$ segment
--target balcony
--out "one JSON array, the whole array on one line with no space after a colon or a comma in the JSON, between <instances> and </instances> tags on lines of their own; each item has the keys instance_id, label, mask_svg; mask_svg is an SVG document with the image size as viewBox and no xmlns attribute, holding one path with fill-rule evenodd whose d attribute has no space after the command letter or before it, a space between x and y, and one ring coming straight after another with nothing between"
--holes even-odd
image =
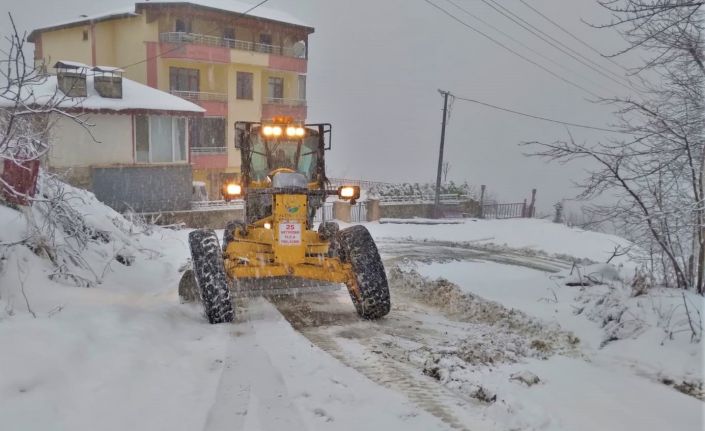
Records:
<instances>
[{"instance_id":1,"label":"balcony","mask_svg":"<svg viewBox=\"0 0 705 431\"><path fill-rule=\"evenodd\" d=\"M201 92L177 90L171 90L170 93L178 97L188 100L197 104L206 110L206 116L227 116L227 103L228 97L226 93L206 92Z\"/></svg>"},{"instance_id":2,"label":"balcony","mask_svg":"<svg viewBox=\"0 0 705 431\"><path fill-rule=\"evenodd\" d=\"M214 169L212 168L222 169L227 168L228 163L227 148L225 147L190 147L190 163L194 169Z\"/></svg>"},{"instance_id":3,"label":"balcony","mask_svg":"<svg viewBox=\"0 0 705 431\"><path fill-rule=\"evenodd\" d=\"M306 60L306 50L293 47L285 47L252 42L200 34L179 32L160 33L160 42L167 44L188 44L199 45L217 48L256 52Z\"/></svg>"},{"instance_id":4,"label":"balcony","mask_svg":"<svg viewBox=\"0 0 705 431\"><path fill-rule=\"evenodd\" d=\"M293 106L306 106L306 99L293 99L281 98L265 97L265 103L268 104L278 105Z\"/></svg>"},{"instance_id":5,"label":"balcony","mask_svg":"<svg viewBox=\"0 0 705 431\"><path fill-rule=\"evenodd\" d=\"M306 117L307 113L306 99L292 99L267 97L264 101L262 109L262 118L271 118L275 116L290 116L297 120L303 121Z\"/></svg>"}]
</instances>

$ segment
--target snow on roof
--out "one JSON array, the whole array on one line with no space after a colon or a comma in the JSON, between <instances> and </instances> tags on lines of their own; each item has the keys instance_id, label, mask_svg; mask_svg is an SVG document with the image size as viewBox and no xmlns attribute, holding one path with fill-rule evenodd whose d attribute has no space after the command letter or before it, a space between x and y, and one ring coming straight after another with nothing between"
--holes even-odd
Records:
<instances>
[{"instance_id":1,"label":"snow on roof","mask_svg":"<svg viewBox=\"0 0 705 431\"><path fill-rule=\"evenodd\" d=\"M34 42L34 34L38 31L64 27L85 23L96 22L128 16L136 16L134 5L132 6L124 7L120 9L89 15L81 15L75 18L65 20L45 25L32 31L27 39L31 42Z\"/></svg>"},{"instance_id":2,"label":"snow on roof","mask_svg":"<svg viewBox=\"0 0 705 431\"><path fill-rule=\"evenodd\" d=\"M112 111L116 112L135 110L181 112L185 114L204 113L204 109L193 103L160 90L152 88L126 78L122 78L122 98L105 98L99 95L93 85L93 74L89 73L86 78L87 97L64 97L62 92L57 88L57 76L49 76L41 83L34 85L28 85L23 88L23 99L27 105L37 104L41 105L47 103L56 95L55 99L62 99L57 106L64 109L77 109L89 111ZM14 101L0 97L0 107L14 107Z\"/></svg>"},{"instance_id":3,"label":"snow on roof","mask_svg":"<svg viewBox=\"0 0 705 431\"><path fill-rule=\"evenodd\" d=\"M199 6L217 9L235 13L242 13L254 7L256 3L249 3L237 0L190 0L186 1L172 0L157 0L152 2L138 2L137 4L153 5L164 4L191 4ZM247 13L247 15L306 27L312 27L297 18L287 13L274 9L263 6L260 6Z\"/></svg>"},{"instance_id":4,"label":"snow on roof","mask_svg":"<svg viewBox=\"0 0 705 431\"><path fill-rule=\"evenodd\" d=\"M79 69L87 69L85 70L91 69L91 66L85 64L80 62L64 60L62 60L55 63L54 68Z\"/></svg>"},{"instance_id":5,"label":"snow on roof","mask_svg":"<svg viewBox=\"0 0 705 431\"><path fill-rule=\"evenodd\" d=\"M30 42L34 42L34 38L36 33L41 31L72 26L82 24L120 18L128 16L138 16L136 10L138 6L143 6L191 4L197 6L216 9L234 13L242 13L252 8L255 4L248 3L236 0L192 0L188 1L168 0L160 0L153 2L137 2L129 6L107 12L90 15L82 15L76 18L43 26L32 31L28 39ZM261 6L250 11L247 15L254 17L307 27L312 27L297 18L287 13Z\"/></svg>"},{"instance_id":6,"label":"snow on roof","mask_svg":"<svg viewBox=\"0 0 705 431\"><path fill-rule=\"evenodd\" d=\"M101 66L99 65L94 67L90 70L94 71L108 73L122 73L125 71L124 70L118 67L110 66Z\"/></svg>"}]
</instances>

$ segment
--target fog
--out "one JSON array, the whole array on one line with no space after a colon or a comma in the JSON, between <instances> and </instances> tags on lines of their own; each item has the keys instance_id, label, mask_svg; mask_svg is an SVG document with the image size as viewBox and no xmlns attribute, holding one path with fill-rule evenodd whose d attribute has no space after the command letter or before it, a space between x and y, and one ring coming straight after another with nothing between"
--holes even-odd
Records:
<instances>
[{"instance_id":1,"label":"fog","mask_svg":"<svg viewBox=\"0 0 705 431\"><path fill-rule=\"evenodd\" d=\"M435 181L440 133L442 99L437 89L535 115L600 127L609 127L611 108L588 101L593 97L496 45L422 0L300 0L270 0L266 7L284 10L316 28L310 39L307 90L310 122L333 122L333 149L328 156L328 176L395 182L418 182ZM572 182L584 177L585 164L556 165L522 155L529 150L518 143L533 140L549 141L568 137L568 129L577 141L604 139L610 134L529 119L456 99L451 105L444 159L450 162L449 180L484 185L503 202L518 201L529 196L531 188L538 188L538 208L547 213L555 202L578 193ZM547 45L478 0L453 0L459 5L570 70L559 68L478 22L445 0L432 0L459 19L487 33L513 49L600 96L625 95L625 89ZM594 0L533 0L532 5L602 52L611 52L625 44L613 30L594 30L580 20L602 24L610 19ZM1 0L2 10L12 12L21 31L32 29L83 14L100 13L131 3L100 0L65 0L61 2ZM518 0L502 1L503 6L615 73L625 73L552 26ZM617 59L627 65L629 59Z\"/></svg>"}]
</instances>

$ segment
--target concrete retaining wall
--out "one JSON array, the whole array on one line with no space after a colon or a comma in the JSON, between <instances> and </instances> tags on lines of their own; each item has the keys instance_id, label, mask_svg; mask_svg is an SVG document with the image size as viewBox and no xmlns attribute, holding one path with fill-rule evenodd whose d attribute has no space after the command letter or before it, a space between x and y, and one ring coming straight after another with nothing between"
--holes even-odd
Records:
<instances>
[{"instance_id":1,"label":"concrete retaining wall","mask_svg":"<svg viewBox=\"0 0 705 431\"><path fill-rule=\"evenodd\" d=\"M223 229L228 222L234 220L244 221L244 209L230 209L228 210L187 211L179 211L152 213L142 213L149 220L156 220L156 225L171 225L183 223L186 227L193 228Z\"/></svg>"}]
</instances>

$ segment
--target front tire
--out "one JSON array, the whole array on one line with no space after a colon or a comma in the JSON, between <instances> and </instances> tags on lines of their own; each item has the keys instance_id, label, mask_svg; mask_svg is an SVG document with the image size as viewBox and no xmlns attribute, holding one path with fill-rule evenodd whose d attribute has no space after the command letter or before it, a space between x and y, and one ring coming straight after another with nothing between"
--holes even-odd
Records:
<instances>
[{"instance_id":1,"label":"front tire","mask_svg":"<svg viewBox=\"0 0 705 431\"><path fill-rule=\"evenodd\" d=\"M229 288L229 283L224 269L222 252L216 235L213 230L195 230L189 234L189 243L192 259L193 271L207 319L212 324L232 322L234 315Z\"/></svg>"},{"instance_id":2,"label":"front tire","mask_svg":"<svg viewBox=\"0 0 705 431\"><path fill-rule=\"evenodd\" d=\"M339 231L339 244L341 261L351 264L360 297L357 296L352 288L348 286L353 303L359 315L365 319L378 319L389 313L391 305L388 283L382 261L375 243L368 230L364 226L358 225Z\"/></svg>"}]
</instances>

